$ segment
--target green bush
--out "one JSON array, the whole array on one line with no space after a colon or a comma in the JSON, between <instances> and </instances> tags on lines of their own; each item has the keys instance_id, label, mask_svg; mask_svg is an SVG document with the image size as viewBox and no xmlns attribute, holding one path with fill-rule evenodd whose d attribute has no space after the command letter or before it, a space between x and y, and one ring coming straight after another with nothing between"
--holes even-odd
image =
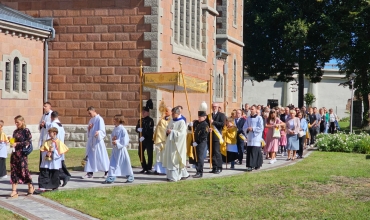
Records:
<instances>
[{"instance_id":1,"label":"green bush","mask_svg":"<svg viewBox=\"0 0 370 220\"><path fill-rule=\"evenodd\" d=\"M340 119L340 122L349 122L350 121L350 117L344 117Z\"/></svg>"},{"instance_id":2,"label":"green bush","mask_svg":"<svg viewBox=\"0 0 370 220\"><path fill-rule=\"evenodd\" d=\"M346 152L350 153L350 152L366 154L370 154L370 135L366 133L354 134L355 133L349 134L340 132L335 134L319 134L317 137L316 147L321 151L340 152Z\"/></svg>"}]
</instances>

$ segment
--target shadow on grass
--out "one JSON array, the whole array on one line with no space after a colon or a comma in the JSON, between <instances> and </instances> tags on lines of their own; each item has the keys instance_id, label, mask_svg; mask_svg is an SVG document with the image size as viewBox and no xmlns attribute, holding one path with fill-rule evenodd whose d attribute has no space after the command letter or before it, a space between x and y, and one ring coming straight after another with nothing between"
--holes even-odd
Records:
<instances>
[{"instance_id":1,"label":"shadow on grass","mask_svg":"<svg viewBox=\"0 0 370 220\"><path fill-rule=\"evenodd\" d=\"M370 155L366 155L365 157L368 161L370 159Z\"/></svg>"}]
</instances>

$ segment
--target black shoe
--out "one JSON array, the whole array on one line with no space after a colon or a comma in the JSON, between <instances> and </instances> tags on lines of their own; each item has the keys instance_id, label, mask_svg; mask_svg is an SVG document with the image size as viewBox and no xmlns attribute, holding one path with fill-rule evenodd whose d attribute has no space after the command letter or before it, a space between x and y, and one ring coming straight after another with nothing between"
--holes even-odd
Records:
<instances>
[{"instance_id":1,"label":"black shoe","mask_svg":"<svg viewBox=\"0 0 370 220\"><path fill-rule=\"evenodd\" d=\"M160 174L156 171L155 170L153 174L155 175L159 175Z\"/></svg>"},{"instance_id":2,"label":"black shoe","mask_svg":"<svg viewBox=\"0 0 370 220\"><path fill-rule=\"evenodd\" d=\"M182 177L181 180L185 180L190 177L190 175L186 177Z\"/></svg>"},{"instance_id":3,"label":"black shoe","mask_svg":"<svg viewBox=\"0 0 370 220\"><path fill-rule=\"evenodd\" d=\"M147 171L143 169L143 170L138 173L142 173L142 174L146 172Z\"/></svg>"},{"instance_id":4,"label":"black shoe","mask_svg":"<svg viewBox=\"0 0 370 220\"><path fill-rule=\"evenodd\" d=\"M154 173L150 170L148 170L144 173L150 175Z\"/></svg>"},{"instance_id":5,"label":"black shoe","mask_svg":"<svg viewBox=\"0 0 370 220\"><path fill-rule=\"evenodd\" d=\"M196 174L191 177L195 178L202 178L202 173L196 173Z\"/></svg>"},{"instance_id":6,"label":"black shoe","mask_svg":"<svg viewBox=\"0 0 370 220\"><path fill-rule=\"evenodd\" d=\"M175 181L171 179L167 179L167 182L175 182Z\"/></svg>"},{"instance_id":7,"label":"black shoe","mask_svg":"<svg viewBox=\"0 0 370 220\"><path fill-rule=\"evenodd\" d=\"M253 169L258 170L260 169L260 167L256 167Z\"/></svg>"},{"instance_id":8,"label":"black shoe","mask_svg":"<svg viewBox=\"0 0 370 220\"><path fill-rule=\"evenodd\" d=\"M252 167L247 167L247 170L245 171L250 172L252 171Z\"/></svg>"},{"instance_id":9,"label":"black shoe","mask_svg":"<svg viewBox=\"0 0 370 220\"><path fill-rule=\"evenodd\" d=\"M68 176L66 176L63 181L62 187L63 187L67 184L70 179L70 177Z\"/></svg>"},{"instance_id":10,"label":"black shoe","mask_svg":"<svg viewBox=\"0 0 370 220\"><path fill-rule=\"evenodd\" d=\"M221 169L217 169L214 173L215 174L219 174L223 171Z\"/></svg>"},{"instance_id":11,"label":"black shoe","mask_svg":"<svg viewBox=\"0 0 370 220\"><path fill-rule=\"evenodd\" d=\"M215 173L217 169L211 169L213 170L209 171L209 173Z\"/></svg>"},{"instance_id":12,"label":"black shoe","mask_svg":"<svg viewBox=\"0 0 370 220\"><path fill-rule=\"evenodd\" d=\"M128 180L124 183L133 183L133 181L130 181Z\"/></svg>"}]
</instances>

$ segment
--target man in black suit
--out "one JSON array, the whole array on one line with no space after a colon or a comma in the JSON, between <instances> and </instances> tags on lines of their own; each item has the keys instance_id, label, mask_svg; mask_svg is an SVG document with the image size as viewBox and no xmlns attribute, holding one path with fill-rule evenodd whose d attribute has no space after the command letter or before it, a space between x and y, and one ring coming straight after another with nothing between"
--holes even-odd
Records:
<instances>
[{"instance_id":1,"label":"man in black suit","mask_svg":"<svg viewBox=\"0 0 370 220\"><path fill-rule=\"evenodd\" d=\"M222 130L224 126L226 120L226 116L222 113L218 111L219 107L219 103L213 103L212 106L213 113L209 115L208 114L207 120L208 126L209 124L211 134L209 135L212 135L212 171L209 172L211 173L218 174L222 172L222 163L223 163L220 150L220 140L216 133L214 129L217 129L218 131L217 133L221 134L221 139L222 137Z\"/></svg>"},{"instance_id":2,"label":"man in black suit","mask_svg":"<svg viewBox=\"0 0 370 220\"><path fill-rule=\"evenodd\" d=\"M243 160L243 154L245 143L245 136L243 130L243 126L246 120L246 119L242 117L242 110L238 109L236 112L235 119L235 124L238 130L237 134L237 138L238 156L238 161L237 163L241 165Z\"/></svg>"},{"instance_id":3,"label":"man in black suit","mask_svg":"<svg viewBox=\"0 0 370 220\"><path fill-rule=\"evenodd\" d=\"M284 113L280 115L280 120L284 122L285 124L286 122L286 120L287 122L290 114L289 113L290 110L289 107L285 107L285 112Z\"/></svg>"}]
</instances>

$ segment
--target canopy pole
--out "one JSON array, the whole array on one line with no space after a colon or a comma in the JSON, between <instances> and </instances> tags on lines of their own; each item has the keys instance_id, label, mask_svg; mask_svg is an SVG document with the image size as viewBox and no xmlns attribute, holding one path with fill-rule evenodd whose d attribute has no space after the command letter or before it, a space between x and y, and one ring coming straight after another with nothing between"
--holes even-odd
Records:
<instances>
[{"instance_id":1,"label":"canopy pole","mask_svg":"<svg viewBox=\"0 0 370 220\"><path fill-rule=\"evenodd\" d=\"M187 105L189 113L190 122L192 122L192 120L190 108L188 97L186 86L186 81L185 83L184 75L182 69L181 57L178 57L179 61L180 69L180 73L182 77L182 80L184 85L184 89L186 97ZM189 126L191 127L191 130L193 142L195 142L194 133L194 131L193 126ZM193 145L194 157L195 155L195 160L197 163L197 158L196 149ZM192 146L192 143L191 144Z\"/></svg>"},{"instance_id":2,"label":"canopy pole","mask_svg":"<svg viewBox=\"0 0 370 220\"><path fill-rule=\"evenodd\" d=\"M142 67L143 62L144 61L140 60L140 107L139 111L140 123L140 128L142 128L142 97L143 85L142 86L143 79L142 81L143 77L143 65ZM142 143L139 139L140 149L140 161L142 164L143 160L143 156ZM140 132L139 136L141 139L142 135L142 132Z\"/></svg>"},{"instance_id":3,"label":"canopy pole","mask_svg":"<svg viewBox=\"0 0 370 220\"><path fill-rule=\"evenodd\" d=\"M209 122L212 117L212 107L213 87L212 89L213 85L213 82L212 77L213 77L212 73L212 69L210 67L210 77L209 86L210 102L210 115ZM212 169L213 168L212 163L212 141L213 131L212 131L208 134L210 134L210 143L209 141L210 145L209 147L210 161L210 169ZM209 125L210 127L211 129L211 124Z\"/></svg>"}]
</instances>

